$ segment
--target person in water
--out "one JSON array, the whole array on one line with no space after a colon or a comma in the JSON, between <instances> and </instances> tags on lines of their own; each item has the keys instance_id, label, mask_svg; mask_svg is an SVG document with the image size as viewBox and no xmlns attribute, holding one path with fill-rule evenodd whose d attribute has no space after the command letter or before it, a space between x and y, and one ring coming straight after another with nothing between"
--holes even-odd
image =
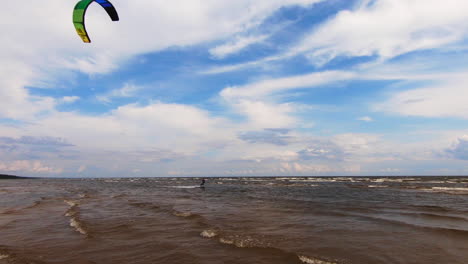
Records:
<instances>
[{"instance_id":1,"label":"person in water","mask_svg":"<svg viewBox=\"0 0 468 264\"><path fill-rule=\"evenodd\" d=\"M200 182L200 187L204 187L205 183L205 179L203 177L201 184Z\"/></svg>"}]
</instances>

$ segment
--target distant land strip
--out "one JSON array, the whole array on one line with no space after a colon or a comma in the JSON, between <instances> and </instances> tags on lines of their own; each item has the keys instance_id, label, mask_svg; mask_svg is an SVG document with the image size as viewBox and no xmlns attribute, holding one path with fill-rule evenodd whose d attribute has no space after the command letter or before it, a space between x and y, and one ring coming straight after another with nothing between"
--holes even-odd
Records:
<instances>
[{"instance_id":1,"label":"distant land strip","mask_svg":"<svg viewBox=\"0 0 468 264\"><path fill-rule=\"evenodd\" d=\"M23 177L11 175L0 174L0 180L3 179L32 179L29 177Z\"/></svg>"}]
</instances>

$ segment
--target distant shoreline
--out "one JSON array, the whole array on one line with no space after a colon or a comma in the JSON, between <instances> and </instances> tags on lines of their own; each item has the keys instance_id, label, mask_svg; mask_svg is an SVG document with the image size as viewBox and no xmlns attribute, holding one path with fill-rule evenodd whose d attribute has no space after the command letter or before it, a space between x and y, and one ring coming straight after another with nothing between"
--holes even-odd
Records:
<instances>
[{"instance_id":1,"label":"distant shoreline","mask_svg":"<svg viewBox=\"0 0 468 264\"><path fill-rule=\"evenodd\" d=\"M26 177L18 176L10 175L0 174L0 180L5 179L33 179L30 177Z\"/></svg>"}]
</instances>

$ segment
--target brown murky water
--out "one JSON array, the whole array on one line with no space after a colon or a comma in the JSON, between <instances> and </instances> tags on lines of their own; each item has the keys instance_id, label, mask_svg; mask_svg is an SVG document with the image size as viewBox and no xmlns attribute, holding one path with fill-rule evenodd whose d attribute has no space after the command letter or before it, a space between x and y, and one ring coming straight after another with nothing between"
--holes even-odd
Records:
<instances>
[{"instance_id":1,"label":"brown murky water","mask_svg":"<svg viewBox=\"0 0 468 264\"><path fill-rule=\"evenodd\" d=\"M336 264L347 263L438 263L468 264L468 177L407 177L403 178L224 178L208 179L205 188L198 188L199 179L185 178L45 180L0 180L0 263L208 263L291 263Z\"/></svg>"}]
</instances>

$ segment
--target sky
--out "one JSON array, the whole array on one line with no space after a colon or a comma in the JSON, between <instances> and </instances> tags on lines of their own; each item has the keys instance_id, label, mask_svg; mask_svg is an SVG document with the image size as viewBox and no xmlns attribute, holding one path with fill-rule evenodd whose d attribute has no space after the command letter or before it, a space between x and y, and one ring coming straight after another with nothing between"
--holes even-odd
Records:
<instances>
[{"instance_id":1,"label":"sky","mask_svg":"<svg viewBox=\"0 0 468 264\"><path fill-rule=\"evenodd\" d=\"M73 29L72 12L77 0L42 0L38 1L5 1L0 12L0 132L0 173L44 177L150 177L173 176L309 176L358 175L468 175L468 0L271 0L112 0L121 20L114 23L96 2L86 12L86 24L92 43L84 44Z\"/></svg>"}]
</instances>

